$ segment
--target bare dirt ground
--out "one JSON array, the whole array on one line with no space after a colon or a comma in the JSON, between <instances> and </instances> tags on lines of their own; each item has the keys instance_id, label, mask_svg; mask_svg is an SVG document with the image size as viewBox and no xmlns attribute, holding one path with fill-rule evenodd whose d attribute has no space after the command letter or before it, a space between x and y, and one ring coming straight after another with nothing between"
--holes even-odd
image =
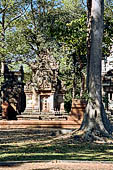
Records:
<instances>
[{"instance_id":1,"label":"bare dirt ground","mask_svg":"<svg viewBox=\"0 0 113 170\"><path fill-rule=\"evenodd\" d=\"M51 162L35 163L26 163L14 164L4 165L0 166L0 170L113 170L113 165L112 163L108 163L102 162L104 163L100 162L102 163L94 162L77 162L71 163L67 161L68 162Z\"/></svg>"}]
</instances>

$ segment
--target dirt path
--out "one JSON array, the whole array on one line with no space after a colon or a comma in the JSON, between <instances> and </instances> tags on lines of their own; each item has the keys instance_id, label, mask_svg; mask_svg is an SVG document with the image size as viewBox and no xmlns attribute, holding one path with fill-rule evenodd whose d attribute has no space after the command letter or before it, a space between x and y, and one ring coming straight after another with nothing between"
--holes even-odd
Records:
<instances>
[{"instance_id":1,"label":"dirt path","mask_svg":"<svg viewBox=\"0 0 113 170\"><path fill-rule=\"evenodd\" d=\"M107 163L103 162L105 163L91 162L73 162L75 163L67 162L47 162L43 163L26 163L14 164L4 165L0 166L0 170L113 170L113 164L111 163Z\"/></svg>"}]
</instances>

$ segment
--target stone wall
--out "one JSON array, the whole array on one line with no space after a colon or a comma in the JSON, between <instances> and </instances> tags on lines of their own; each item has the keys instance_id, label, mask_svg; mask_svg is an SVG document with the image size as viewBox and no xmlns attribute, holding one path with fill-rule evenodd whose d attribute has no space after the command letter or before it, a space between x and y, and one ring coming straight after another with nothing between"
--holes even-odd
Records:
<instances>
[{"instance_id":1,"label":"stone wall","mask_svg":"<svg viewBox=\"0 0 113 170\"><path fill-rule=\"evenodd\" d=\"M1 91L2 107L2 115L4 115L4 109L4 108L7 102L7 109L5 111L6 112L5 115L7 115L2 117L8 119L13 119L14 115L19 114L23 111L24 111L25 106L25 102L24 85L23 81L24 79L24 75L23 68L21 65L20 70L16 71L10 71L7 65L5 64L4 64L1 72L3 77L3 82L1 84ZM13 116L10 115L13 113Z\"/></svg>"}]
</instances>

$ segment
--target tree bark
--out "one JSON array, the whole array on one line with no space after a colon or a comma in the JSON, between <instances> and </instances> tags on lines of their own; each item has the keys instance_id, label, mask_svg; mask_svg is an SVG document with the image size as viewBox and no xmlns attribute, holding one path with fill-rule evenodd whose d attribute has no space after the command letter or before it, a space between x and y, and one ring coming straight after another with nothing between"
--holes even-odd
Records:
<instances>
[{"instance_id":1,"label":"tree bark","mask_svg":"<svg viewBox=\"0 0 113 170\"><path fill-rule=\"evenodd\" d=\"M98 134L104 135L108 136L110 132L111 134L111 127L107 119L102 103L101 84L101 67L102 49L102 45L103 29L103 25L104 5L104 0L92 0L91 5L90 4L91 10L88 5L88 14L90 15L89 18L92 19L87 21L91 22L90 31L90 41L88 40L90 43L90 47L88 53L88 78L88 86L89 100L86 109L83 122L81 128L83 130L88 134L90 133L90 135L98 131L99 132ZM106 127L106 123L107 121L107 125Z\"/></svg>"},{"instance_id":2,"label":"tree bark","mask_svg":"<svg viewBox=\"0 0 113 170\"><path fill-rule=\"evenodd\" d=\"M87 17L87 80L86 85L88 91L89 88L89 75L90 61L90 56L91 42L91 12L92 4L92 0L87 0L87 10L88 8Z\"/></svg>"}]
</instances>

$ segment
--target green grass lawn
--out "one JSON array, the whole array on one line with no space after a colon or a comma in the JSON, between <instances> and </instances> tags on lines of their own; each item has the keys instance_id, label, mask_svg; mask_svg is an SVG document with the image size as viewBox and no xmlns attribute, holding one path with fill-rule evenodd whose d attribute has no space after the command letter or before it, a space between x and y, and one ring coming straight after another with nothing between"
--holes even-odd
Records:
<instances>
[{"instance_id":1,"label":"green grass lawn","mask_svg":"<svg viewBox=\"0 0 113 170\"><path fill-rule=\"evenodd\" d=\"M35 131L30 130L30 132L21 131L17 132L18 131L14 132L12 136L12 132L5 132L4 135L1 131L0 134L0 161L21 161L30 160L74 160L87 161L85 160L92 161L113 161L113 144L103 143L81 143L71 138L71 139L64 138L60 137L59 139L54 136L49 135L45 133L41 136Z\"/></svg>"}]
</instances>

